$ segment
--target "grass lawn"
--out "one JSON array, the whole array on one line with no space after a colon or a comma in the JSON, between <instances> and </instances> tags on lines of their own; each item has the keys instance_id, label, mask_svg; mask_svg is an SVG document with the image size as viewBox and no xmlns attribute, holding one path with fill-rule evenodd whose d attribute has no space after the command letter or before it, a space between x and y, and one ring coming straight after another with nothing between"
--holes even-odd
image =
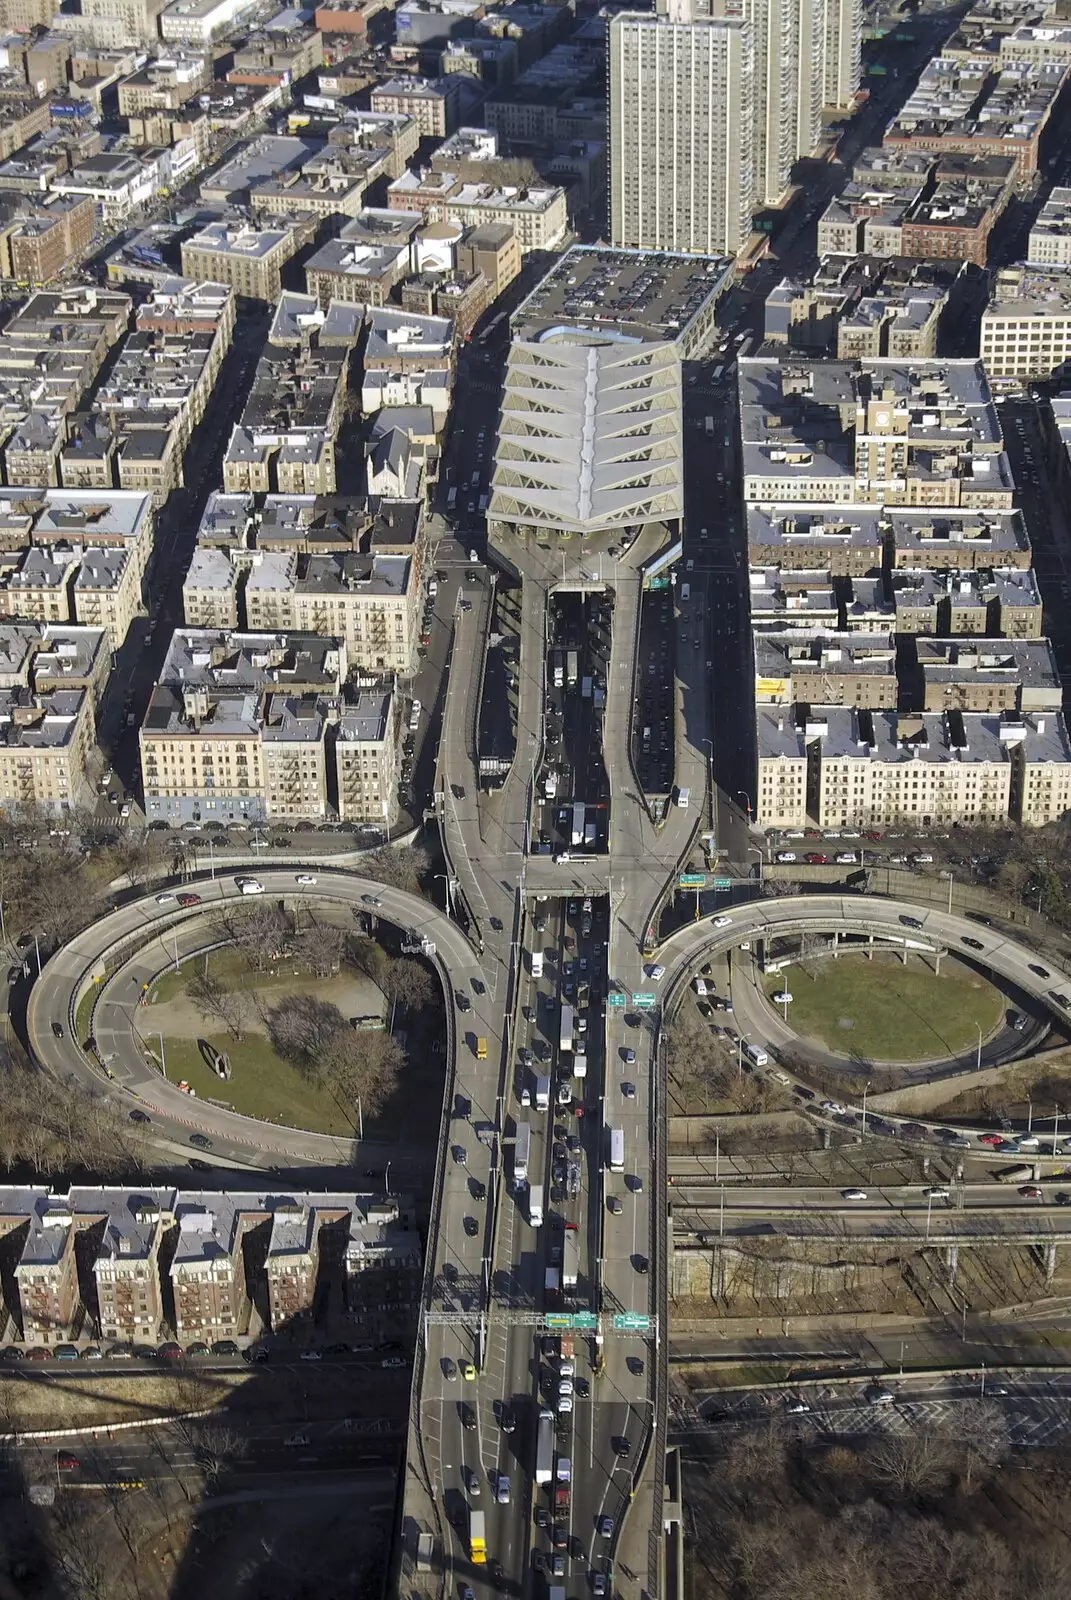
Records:
<instances>
[{"instance_id":1,"label":"grass lawn","mask_svg":"<svg viewBox=\"0 0 1071 1600\"><path fill-rule=\"evenodd\" d=\"M208 952L207 969L209 974L227 987L248 990L279 983L286 974L307 977L307 972L295 961L281 961L271 965L263 972L254 971L243 953L230 945ZM177 971L169 970L161 975L153 985L151 998L154 1003L167 1001L185 993L190 979L205 972L205 956L195 956L185 960Z\"/></svg>"},{"instance_id":2,"label":"grass lawn","mask_svg":"<svg viewBox=\"0 0 1071 1600\"><path fill-rule=\"evenodd\" d=\"M201 1098L212 1100L244 1114L314 1132L352 1137L355 1132L355 1112L342 1109L331 1095L312 1084L279 1057L263 1034L250 1034L237 1043L225 1033L204 1033L203 1038L229 1056L233 1075L230 1082L224 1084L203 1061L196 1040L164 1037L168 1078L173 1082L185 1079ZM158 1043L149 1032L145 1038L148 1048L158 1051Z\"/></svg>"},{"instance_id":3,"label":"grass lawn","mask_svg":"<svg viewBox=\"0 0 1071 1600\"><path fill-rule=\"evenodd\" d=\"M846 1055L877 1061L922 1061L965 1052L977 1044L976 1024L981 1026L984 1039L997 1029L1008 1003L1005 996L979 975L947 961L939 978L917 960L904 967L898 960L849 957L823 961L806 971L792 966L766 984L769 995L786 988L794 997L789 1010L789 1023L800 1033Z\"/></svg>"}]
</instances>

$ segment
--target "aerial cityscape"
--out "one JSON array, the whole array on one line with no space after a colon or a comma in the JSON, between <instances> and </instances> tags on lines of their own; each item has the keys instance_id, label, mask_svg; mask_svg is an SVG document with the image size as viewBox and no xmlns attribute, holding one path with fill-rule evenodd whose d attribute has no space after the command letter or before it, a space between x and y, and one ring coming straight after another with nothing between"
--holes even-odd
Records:
<instances>
[{"instance_id":1,"label":"aerial cityscape","mask_svg":"<svg viewBox=\"0 0 1071 1600\"><path fill-rule=\"evenodd\" d=\"M1071 0L330 0L309 8L245 0L0 0L0 936L7 973L0 1084L0 1600L1066 1600L1071 1584L1071 746L1063 696L1071 681Z\"/></svg>"}]
</instances>

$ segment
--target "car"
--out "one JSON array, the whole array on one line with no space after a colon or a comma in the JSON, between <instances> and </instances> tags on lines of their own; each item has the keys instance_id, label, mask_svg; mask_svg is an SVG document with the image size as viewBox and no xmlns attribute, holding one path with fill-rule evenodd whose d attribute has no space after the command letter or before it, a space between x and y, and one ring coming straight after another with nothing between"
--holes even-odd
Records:
<instances>
[{"instance_id":1,"label":"car","mask_svg":"<svg viewBox=\"0 0 1071 1600\"><path fill-rule=\"evenodd\" d=\"M621 1200L617 1196L611 1195L607 1199L607 1209L611 1215L620 1215L623 1209Z\"/></svg>"},{"instance_id":2,"label":"car","mask_svg":"<svg viewBox=\"0 0 1071 1600\"><path fill-rule=\"evenodd\" d=\"M553 1528L552 1533L552 1543L555 1549L559 1549L564 1550L568 1549L569 1536L567 1528L561 1524L556 1523Z\"/></svg>"},{"instance_id":3,"label":"car","mask_svg":"<svg viewBox=\"0 0 1071 1600\"><path fill-rule=\"evenodd\" d=\"M404 1368L410 1364L403 1356L397 1355L385 1357L380 1364L382 1370L398 1370Z\"/></svg>"},{"instance_id":4,"label":"car","mask_svg":"<svg viewBox=\"0 0 1071 1600\"><path fill-rule=\"evenodd\" d=\"M459 1361L459 1366L463 1379L467 1381L476 1381L477 1375L476 1368L470 1360L463 1359Z\"/></svg>"},{"instance_id":5,"label":"car","mask_svg":"<svg viewBox=\"0 0 1071 1600\"><path fill-rule=\"evenodd\" d=\"M190 908L200 905L202 902L201 896L195 893L180 893L177 897L179 906L185 908Z\"/></svg>"},{"instance_id":6,"label":"car","mask_svg":"<svg viewBox=\"0 0 1071 1600\"><path fill-rule=\"evenodd\" d=\"M156 896L156 903L162 905L175 903L177 897L172 893L161 893Z\"/></svg>"},{"instance_id":7,"label":"car","mask_svg":"<svg viewBox=\"0 0 1071 1600\"><path fill-rule=\"evenodd\" d=\"M625 1458L629 1456L631 1449L631 1443L626 1436L618 1436L613 1439L612 1444L615 1455L620 1458Z\"/></svg>"},{"instance_id":8,"label":"car","mask_svg":"<svg viewBox=\"0 0 1071 1600\"><path fill-rule=\"evenodd\" d=\"M9 1364L16 1364L20 1362L24 1359L24 1352L21 1347L14 1345L10 1345L5 1348L0 1356L0 1360Z\"/></svg>"},{"instance_id":9,"label":"car","mask_svg":"<svg viewBox=\"0 0 1071 1600\"><path fill-rule=\"evenodd\" d=\"M634 1084L630 1082L623 1082L621 1085L621 1091L623 1099L632 1100L636 1099L636 1089Z\"/></svg>"},{"instance_id":10,"label":"car","mask_svg":"<svg viewBox=\"0 0 1071 1600\"><path fill-rule=\"evenodd\" d=\"M977 951L981 951L985 948L982 942L970 936L961 936L961 943Z\"/></svg>"},{"instance_id":11,"label":"car","mask_svg":"<svg viewBox=\"0 0 1071 1600\"><path fill-rule=\"evenodd\" d=\"M716 928L723 928L731 926L732 919L727 916L717 916L712 921L712 926Z\"/></svg>"},{"instance_id":12,"label":"car","mask_svg":"<svg viewBox=\"0 0 1071 1600\"><path fill-rule=\"evenodd\" d=\"M138 1108L134 1108L128 1114L129 1120L141 1124L148 1124L151 1120L147 1113Z\"/></svg>"},{"instance_id":13,"label":"car","mask_svg":"<svg viewBox=\"0 0 1071 1600\"><path fill-rule=\"evenodd\" d=\"M186 1347L186 1354L188 1358L203 1358L209 1356L211 1353L209 1345L201 1341L195 1341Z\"/></svg>"},{"instance_id":14,"label":"car","mask_svg":"<svg viewBox=\"0 0 1071 1600\"><path fill-rule=\"evenodd\" d=\"M83 1348L80 1353L80 1359L84 1361L99 1361L103 1359L103 1354L99 1346L95 1345L90 1345Z\"/></svg>"},{"instance_id":15,"label":"car","mask_svg":"<svg viewBox=\"0 0 1071 1600\"><path fill-rule=\"evenodd\" d=\"M479 1228L478 1220L474 1217L470 1215L466 1215L463 1224L465 1233L469 1237L474 1237L478 1234Z\"/></svg>"},{"instance_id":16,"label":"car","mask_svg":"<svg viewBox=\"0 0 1071 1600\"><path fill-rule=\"evenodd\" d=\"M1040 1139L1037 1135L1027 1134L1018 1137L1019 1148L1021 1151L1032 1152L1040 1150Z\"/></svg>"},{"instance_id":17,"label":"car","mask_svg":"<svg viewBox=\"0 0 1071 1600\"><path fill-rule=\"evenodd\" d=\"M303 886L315 886L317 882L316 876L308 873L301 873L296 875L296 884Z\"/></svg>"},{"instance_id":18,"label":"car","mask_svg":"<svg viewBox=\"0 0 1071 1600\"><path fill-rule=\"evenodd\" d=\"M321 1350L309 1348L302 1351L300 1355L300 1360L304 1362L318 1362L323 1359Z\"/></svg>"},{"instance_id":19,"label":"car","mask_svg":"<svg viewBox=\"0 0 1071 1600\"><path fill-rule=\"evenodd\" d=\"M867 1200L868 1196L867 1192L858 1188L850 1188L842 1191L842 1198L851 1201L863 1201Z\"/></svg>"},{"instance_id":20,"label":"car","mask_svg":"<svg viewBox=\"0 0 1071 1600\"><path fill-rule=\"evenodd\" d=\"M454 1145L451 1149L452 1158L455 1164L462 1165L466 1163L467 1159L467 1154L465 1148L459 1145Z\"/></svg>"},{"instance_id":21,"label":"car","mask_svg":"<svg viewBox=\"0 0 1071 1600\"><path fill-rule=\"evenodd\" d=\"M199 1132L195 1132L189 1136L189 1143L200 1149L208 1150L213 1148L213 1140L208 1136Z\"/></svg>"},{"instance_id":22,"label":"car","mask_svg":"<svg viewBox=\"0 0 1071 1600\"><path fill-rule=\"evenodd\" d=\"M377 907L381 906L382 902L381 898L370 893L364 893L361 897L362 903Z\"/></svg>"},{"instance_id":23,"label":"car","mask_svg":"<svg viewBox=\"0 0 1071 1600\"><path fill-rule=\"evenodd\" d=\"M1071 1194L1065 1191L1058 1191L1053 1198L1055 1204L1063 1206L1071 1205Z\"/></svg>"},{"instance_id":24,"label":"car","mask_svg":"<svg viewBox=\"0 0 1071 1600\"><path fill-rule=\"evenodd\" d=\"M603 1514L599 1519L597 1531L599 1536L606 1538L612 1538L615 1526L613 1517Z\"/></svg>"},{"instance_id":25,"label":"car","mask_svg":"<svg viewBox=\"0 0 1071 1600\"><path fill-rule=\"evenodd\" d=\"M870 1384L864 1391L864 1396L869 1403L877 1405L895 1404L896 1397L895 1393L889 1389L879 1384Z\"/></svg>"},{"instance_id":26,"label":"car","mask_svg":"<svg viewBox=\"0 0 1071 1600\"><path fill-rule=\"evenodd\" d=\"M512 1406L506 1403L503 1403L500 1410L499 1419L502 1431L507 1434L511 1434L515 1431L516 1425L516 1418Z\"/></svg>"},{"instance_id":27,"label":"car","mask_svg":"<svg viewBox=\"0 0 1071 1600\"><path fill-rule=\"evenodd\" d=\"M459 1600L475 1600L474 1592L470 1585L463 1583L459 1586Z\"/></svg>"},{"instance_id":28,"label":"car","mask_svg":"<svg viewBox=\"0 0 1071 1600\"><path fill-rule=\"evenodd\" d=\"M177 1361L182 1359L184 1353L181 1346L172 1340L161 1344L155 1353L159 1358L169 1361Z\"/></svg>"},{"instance_id":29,"label":"car","mask_svg":"<svg viewBox=\"0 0 1071 1600\"><path fill-rule=\"evenodd\" d=\"M899 920L902 925L916 929L921 929L923 926L921 919L905 914L901 914Z\"/></svg>"},{"instance_id":30,"label":"car","mask_svg":"<svg viewBox=\"0 0 1071 1600\"><path fill-rule=\"evenodd\" d=\"M58 1451L56 1457L56 1463L57 1469L62 1471L75 1470L80 1467L80 1462L78 1457L67 1451Z\"/></svg>"},{"instance_id":31,"label":"car","mask_svg":"<svg viewBox=\"0 0 1071 1600\"><path fill-rule=\"evenodd\" d=\"M793 999L791 992L783 989L773 993L772 998L775 1003L780 1004L788 1004L792 1003Z\"/></svg>"},{"instance_id":32,"label":"car","mask_svg":"<svg viewBox=\"0 0 1071 1600\"><path fill-rule=\"evenodd\" d=\"M25 1359L36 1363L39 1362L51 1361L54 1357L54 1353L52 1349L40 1347L35 1347L26 1351Z\"/></svg>"},{"instance_id":33,"label":"car","mask_svg":"<svg viewBox=\"0 0 1071 1600\"><path fill-rule=\"evenodd\" d=\"M926 1198L933 1200L937 1199L947 1201L951 1198L950 1191L946 1188L939 1186L931 1186L926 1188L923 1192Z\"/></svg>"},{"instance_id":34,"label":"car","mask_svg":"<svg viewBox=\"0 0 1071 1600\"><path fill-rule=\"evenodd\" d=\"M786 1413L790 1415L809 1414L811 1411L811 1407L805 1400L800 1397L786 1397L785 1406Z\"/></svg>"},{"instance_id":35,"label":"car","mask_svg":"<svg viewBox=\"0 0 1071 1600\"><path fill-rule=\"evenodd\" d=\"M496 1496L497 1503L501 1505L508 1505L512 1502L509 1476L501 1472L497 1477Z\"/></svg>"},{"instance_id":36,"label":"car","mask_svg":"<svg viewBox=\"0 0 1071 1600\"><path fill-rule=\"evenodd\" d=\"M594 1596L599 1597L605 1597L609 1593L608 1586L608 1579L607 1574L601 1572L592 1574L592 1591Z\"/></svg>"},{"instance_id":37,"label":"car","mask_svg":"<svg viewBox=\"0 0 1071 1600\"><path fill-rule=\"evenodd\" d=\"M1000 1146L1003 1141L1002 1136L994 1133L984 1133L978 1136L979 1143L996 1148Z\"/></svg>"},{"instance_id":38,"label":"car","mask_svg":"<svg viewBox=\"0 0 1071 1600\"><path fill-rule=\"evenodd\" d=\"M63 1025L58 1022L52 1022L52 1033L58 1038L62 1038L64 1035Z\"/></svg>"},{"instance_id":39,"label":"car","mask_svg":"<svg viewBox=\"0 0 1071 1600\"><path fill-rule=\"evenodd\" d=\"M633 1257L633 1264L637 1273L641 1275L647 1275L649 1272L649 1262L647 1257L641 1254Z\"/></svg>"},{"instance_id":40,"label":"car","mask_svg":"<svg viewBox=\"0 0 1071 1600\"><path fill-rule=\"evenodd\" d=\"M1028 1184L1019 1187L1018 1192L1022 1197L1034 1200L1039 1200L1043 1199L1043 1191L1035 1185Z\"/></svg>"},{"instance_id":41,"label":"car","mask_svg":"<svg viewBox=\"0 0 1071 1600\"><path fill-rule=\"evenodd\" d=\"M778 852L775 857L777 864L792 864L797 862L797 856L795 852L787 851L789 852Z\"/></svg>"},{"instance_id":42,"label":"car","mask_svg":"<svg viewBox=\"0 0 1071 1600\"><path fill-rule=\"evenodd\" d=\"M1029 963L1029 970L1036 975L1042 978L1047 979L1051 977L1051 973L1045 968L1039 964L1035 963Z\"/></svg>"},{"instance_id":43,"label":"car","mask_svg":"<svg viewBox=\"0 0 1071 1600\"><path fill-rule=\"evenodd\" d=\"M805 863L813 865L823 865L830 864L830 859L828 855L816 852L808 852L804 854L803 859Z\"/></svg>"}]
</instances>

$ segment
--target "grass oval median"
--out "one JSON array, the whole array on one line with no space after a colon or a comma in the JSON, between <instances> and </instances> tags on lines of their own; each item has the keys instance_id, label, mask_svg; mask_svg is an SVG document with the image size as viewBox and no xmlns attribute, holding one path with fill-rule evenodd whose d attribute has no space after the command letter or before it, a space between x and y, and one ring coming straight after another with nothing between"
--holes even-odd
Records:
<instances>
[{"instance_id":1,"label":"grass oval median","mask_svg":"<svg viewBox=\"0 0 1071 1600\"><path fill-rule=\"evenodd\" d=\"M977 1046L979 1026L984 1041L1000 1028L1009 1002L1000 989L969 967L947 961L939 977L919 963L903 966L896 956L877 956L872 962L861 956L846 956L805 967L793 965L766 981L765 988L772 1005L774 994L786 991L794 996L789 1006L776 1006L796 1034L842 1055L879 1062L912 1063L962 1056Z\"/></svg>"}]
</instances>

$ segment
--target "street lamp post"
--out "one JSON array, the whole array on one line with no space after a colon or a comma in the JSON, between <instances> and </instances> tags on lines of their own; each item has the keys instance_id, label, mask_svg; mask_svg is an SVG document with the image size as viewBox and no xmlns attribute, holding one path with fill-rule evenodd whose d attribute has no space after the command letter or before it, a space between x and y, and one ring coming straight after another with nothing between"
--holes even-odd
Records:
<instances>
[{"instance_id":1,"label":"street lamp post","mask_svg":"<svg viewBox=\"0 0 1071 1600\"><path fill-rule=\"evenodd\" d=\"M742 1054L743 1044L745 1040L750 1040L750 1035L742 1033L738 1035L737 1048L737 1059L738 1077L742 1076Z\"/></svg>"},{"instance_id":2,"label":"street lamp post","mask_svg":"<svg viewBox=\"0 0 1071 1600\"><path fill-rule=\"evenodd\" d=\"M363 1126L363 1114L362 1103L360 1093L356 1097L358 1116L359 1137L362 1141L364 1137Z\"/></svg>"},{"instance_id":3,"label":"street lamp post","mask_svg":"<svg viewBox=\"0 0 1071 1600\"><path fill-rule=\"evenodd\" d=\"M861 1130L862 1134L865 1138L866 1128L867 1096L871 1085L871 1081L867 1080L863 1087Z\"/></svg>"},{"instance_id":4,"label":"street lamp post","mask_svg":"<svg viewBox=\"0 0 1071 1600\"><path fill-rule=\"evenodd\" d=\"M736 790L737 796L742 795L745 801L747 820L750 827L753 812L749 794L743 789Z\"/></svg>"},{"instance_id":5,"label":"street lamp post","mask_svg":"<svg viewBox=\"0 0 1071 1600\"><path fill-rule=\"evenodd\" d=\"M747 846L747 854L755 853L758 858L758 880L761 885L763 876L763 862L764 860L762 847L757 846Z\"/></svg>"},{"instance_id":6,"label":"street lamp post","mask_svg":"<svg viewBox=\"0 0 1071 1600\"><path fill-rule=\"evenodd\" d=\"M979 1023L974 1023L978 1036L976 1055L976 1070L981 1071L981 1055L983 1035L983 1031Z\"/></svg>"},{"instance_id":7,"label":"street lamp post","mask_svg":"<svg viewBox=\"0 0 1071 1600\"><path fill-rule=\"evenodd\" d=\"M389 1175L391 1164L391 1160L387 1161L384 1176L384 1185L385 1197L390 1197L389 1180Z\"/></svg>"},{"instance_id":8,"label":"street lamp post","mask_svg":"<svg viewBox=\"0 0 1071 1600\"><path fill-rule=\"evenodd\" d=\"M1027 1099L1028 1110L1027 1127L1027 1134L1029 1135L1032 1128L1032 1099L1028 1094Z\"/></svg>"},{"instance_id":9,"label":"street lamp post","mask_svg":"<svg viewBox=\"0 0 1071 1600\"><path fill-rule=\"evenodd\" d=\"M1057 1147L1060 1113L1060 1107L1056 1106L1054 1116L1054 1128L1053 1137L1052 1154L1055 1158L1057 1151Z\"/></svg>"}]
</instances>

